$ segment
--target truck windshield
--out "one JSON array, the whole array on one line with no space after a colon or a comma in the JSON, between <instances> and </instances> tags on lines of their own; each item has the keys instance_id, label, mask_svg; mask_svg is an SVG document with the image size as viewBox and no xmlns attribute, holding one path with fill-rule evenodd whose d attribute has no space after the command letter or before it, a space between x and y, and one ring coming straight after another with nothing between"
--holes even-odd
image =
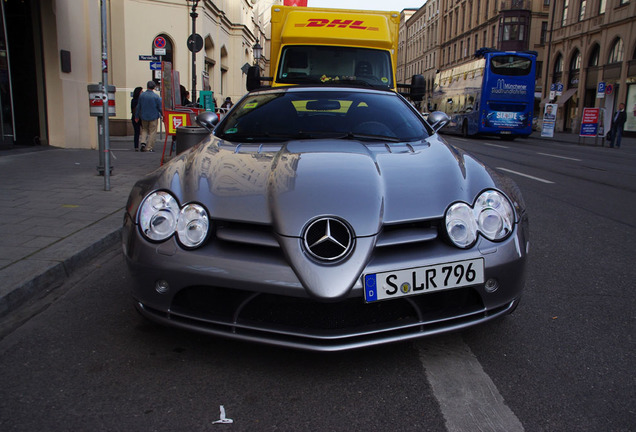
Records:
<instances>
[{"instance_id":1,"label":"truck windshield","mask_svg":"<svg viewBox=\"0 0 636 432\"><path fill-rule=\"evenodd\" d=\"M334 46L303 46L287 46L283 48L276 81L280 83L293 84L320 83L328 83L333 84L339 81L348 84L357 84L380 88L394 88L391 60L389 52L375 49Z\"/></svg>"}]
</instances>

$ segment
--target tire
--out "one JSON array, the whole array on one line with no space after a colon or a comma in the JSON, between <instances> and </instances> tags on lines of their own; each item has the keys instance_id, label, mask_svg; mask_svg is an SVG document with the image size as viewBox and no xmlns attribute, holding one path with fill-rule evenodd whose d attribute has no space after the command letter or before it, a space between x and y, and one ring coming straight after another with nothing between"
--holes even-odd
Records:
<instances>
[{"instance_id":1,"label":"tire","mask_svg":"<svg viewBox=\"0 0 636 432\"><path fill-rule=\"evenodd\" d=\"M468 136L468 125L466 120L465 119L462 125L462 137L467 138Z\"/></svg>"}]
</instances>

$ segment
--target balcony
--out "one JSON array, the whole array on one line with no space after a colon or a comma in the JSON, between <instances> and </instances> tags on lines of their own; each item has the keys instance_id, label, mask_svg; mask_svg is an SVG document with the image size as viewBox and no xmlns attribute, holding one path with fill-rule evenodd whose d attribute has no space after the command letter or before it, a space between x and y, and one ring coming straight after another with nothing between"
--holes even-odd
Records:
<instances>
[{"instance_id":1,"label":"balcony","mask_svg":"<svg viewBox=\"0 0 636 432\"><path fill-rule=\"evenodd\" d=\"M532 11L532 5L531 0L502 0L500 3L499 11L514 10L521 10Z\"/></svg>"}]
</instances>

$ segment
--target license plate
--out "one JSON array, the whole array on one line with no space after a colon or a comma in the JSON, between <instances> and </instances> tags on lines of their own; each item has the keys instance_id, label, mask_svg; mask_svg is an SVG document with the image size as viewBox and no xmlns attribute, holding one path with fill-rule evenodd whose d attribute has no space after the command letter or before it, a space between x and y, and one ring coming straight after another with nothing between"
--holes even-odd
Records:
<instances>
[{"instance_id":1,"label":"license plate","mask_svg":"<svg viewBox=\"0 0 636 432\"><path fill-rule=\"evenodd\" d=\"M364 275L365 301L370 302L456 288L484 283L484 263L483 258L474 259L407 269Z\"/></svg>"}]
</instances>

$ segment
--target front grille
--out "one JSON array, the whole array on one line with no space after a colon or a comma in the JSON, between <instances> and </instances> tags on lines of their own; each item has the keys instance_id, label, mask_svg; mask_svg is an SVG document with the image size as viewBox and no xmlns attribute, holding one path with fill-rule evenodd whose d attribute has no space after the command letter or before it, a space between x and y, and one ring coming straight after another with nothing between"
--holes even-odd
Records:
<instances>
[{"instance_id":1,"label":"front grille","mask_svg":"<svg viewBox=\"0 0 636 432\"><path fill-rule=\"evenodd\" d=\"M333 303L323 303L308 299L256 293L239 290L208 287L192 287L183 290L175 297L169 315L163 314L163 319L175 325L208 333L280 345L313 350L333 350L372 345L382 341L402 340L462 327L483 320L499 311L487 313L479 295L473 288L463 288L367 304L360 298L353 298Z\"/></svg>"}]
</instances>

